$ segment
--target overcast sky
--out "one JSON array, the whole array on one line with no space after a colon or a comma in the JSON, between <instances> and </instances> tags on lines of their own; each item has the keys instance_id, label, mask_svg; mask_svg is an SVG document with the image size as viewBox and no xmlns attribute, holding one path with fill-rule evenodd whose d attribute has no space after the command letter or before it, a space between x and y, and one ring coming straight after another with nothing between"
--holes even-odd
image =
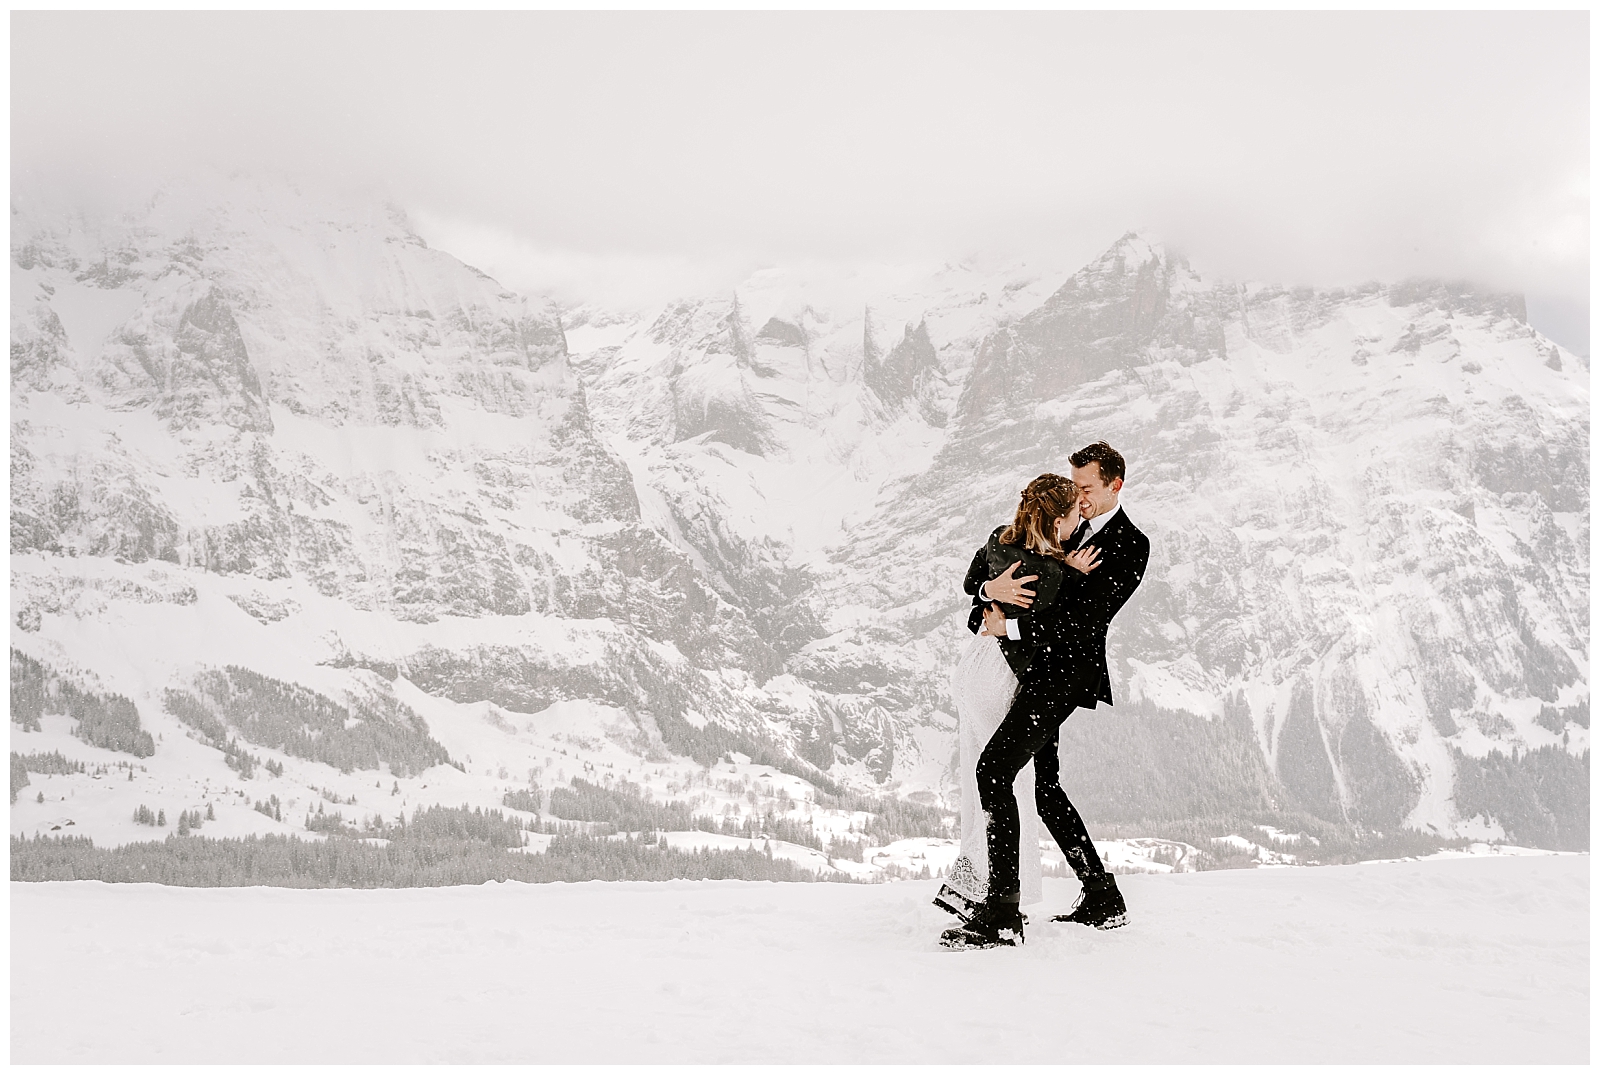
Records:
<instances>
[{"instance_id":1,"label":"overcast sky","mask_svg":"<svg viewBox=\"0 0 1600 1075\"><path fill-rule=\"evenodd\" d=\"M134 13L12 14L12 183L115 196L206 167L275 171L309 182L383 191L409 209L428 238L523 290L636 292L665 273L707 287L752 265L804 261L823 265L1021 256L1075 267L1132 227L1148 228L1213 272L1235 278L1327 285L1424 273L1527 292L1535 321L1566 345L1587 351L1589 206L1588 13L1005 13Z\"/></svg>"}]
</instances>

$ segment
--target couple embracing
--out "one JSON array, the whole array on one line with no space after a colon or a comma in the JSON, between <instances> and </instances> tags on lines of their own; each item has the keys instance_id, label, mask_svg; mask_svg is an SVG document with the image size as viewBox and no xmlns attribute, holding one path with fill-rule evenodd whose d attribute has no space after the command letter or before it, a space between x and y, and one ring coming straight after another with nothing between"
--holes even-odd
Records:
<instances>
[{"instance_id":1,"label":"couple embracing","mask_svg":"<svg viewBox=\"0 0 1600 1075\"><path fill-rule=\"evenodd\" d=\"M1059 784L1058 728L1073 710L1112 702L1105 647L1108 624L1142 580L1150 543L1117 503L1126 473L1124 458L1102 440L1070 456L1072 478L1043 473L1024 489L1012 524L997 528L972 560L964 585L974 602L968 625L975 634L950 680L959 722L962 777L962 851L934 902L958 917L962 924L943 933L940 944L953 949L1021 944L1025 919L1019 906L1041 899L1038 823L1042 820L1084 888L1073 911L1053 918L1106 930L1126 923L1126 908L1113 876L1105 869L1079 815Z\"/></svg>"}]
</instances>

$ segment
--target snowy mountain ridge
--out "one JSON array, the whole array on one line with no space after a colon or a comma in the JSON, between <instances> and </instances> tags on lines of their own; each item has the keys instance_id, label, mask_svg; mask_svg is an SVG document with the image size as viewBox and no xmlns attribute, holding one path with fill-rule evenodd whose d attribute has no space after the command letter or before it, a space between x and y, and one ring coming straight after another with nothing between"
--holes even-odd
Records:
<instances>
[{"instance_id":1,"label":"snowy mountain ridge","mask_svg":"<svg viewBox=\"0 0 1600 1075\"><path fill-rule=\"evenodd\" d=\"M1153 833L1165 819L1249 817L1298 832L1305 821L1587 847L1588 366L1528 328L1517 300L1432 283L1296 291L1210 282L1145 238L1130 236L1074 275L951 266L885 291L770 269L723 297L687 298L646 314L541 308L421 241L392 210L332 205L280 189L240 184L211 196L182 191L111 222L12 211L12 647L89 689L125 695L160 741L143 764L176 806L244 790L217 749L174 714L170 694L230 665L350 706L353 722L417 719L464 770L379 763L380 811L432 802L500 807L508 788L611 774L666 800L696 792L702 810L738 817L825 785L951 803L953 727L945 679L965 636L959 578L972 548L1010 512L1022 483L1102 436L1129 458L1126 510L1153 541L1150 575L1110 635L1117 707L1075 715L1063 733L1067 782L1091 819ZM286 765L286 801L374 794L372 776L255 744ZM127 789L83 775L84 793L105 800L75 824L108 843L138 838ZM73 720L46 713L39 732L13 732L14 750L115 756L68 737ZM241 807L213 831L294 831L298 826ZM36 831L47 805L15 804L12 832Z\"/></svg>"}]
</instances>

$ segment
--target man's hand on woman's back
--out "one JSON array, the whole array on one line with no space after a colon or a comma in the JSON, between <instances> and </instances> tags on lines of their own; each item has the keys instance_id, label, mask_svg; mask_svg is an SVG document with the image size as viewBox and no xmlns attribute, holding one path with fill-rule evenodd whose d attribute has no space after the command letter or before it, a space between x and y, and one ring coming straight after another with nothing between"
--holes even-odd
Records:
<instances>
[{"instance_id":1,"label":"man's hand on woman's back","mask_svg":"<svg viewBox=\"0 0 1600 1075\"><path fill-rule=\"evenodd\" d=\"M1022 584L1036 580L1040 576L1032 575L1015 578L1014 573L1022 561L1016 561L983 587L983 592L988 600L1000 602L1022 608L1028 608L1032 603L1034 591Z\"/></svg>"}]
</instances>

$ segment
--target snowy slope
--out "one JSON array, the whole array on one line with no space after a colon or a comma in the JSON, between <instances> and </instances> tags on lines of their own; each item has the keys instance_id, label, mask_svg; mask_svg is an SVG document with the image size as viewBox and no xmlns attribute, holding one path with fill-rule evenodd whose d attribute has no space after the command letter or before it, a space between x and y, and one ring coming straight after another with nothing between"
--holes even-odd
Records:
<instances>
[{"instance_id":1,"label":"snowy slope","mask_svg":"<svg viewBox=\"0 0 1600 1075\"><path fill-rule=\"evenodd\" d=\"M1022 949L948 953L934 943L948 917L929 905L929 881L863 886L717 882L514 884L381 891L169 888L84 882L12 885L12 1060L23 1063L482 1063L1586 1063L1589 1055L1589 856L1459 858L1294 870L1233 871L1125 878L1131 926L1106 933L1057 924L1030 924ZM1076 886L1047 878L1044 911L1067 908Z\"/></svg>"}]
</instances>

